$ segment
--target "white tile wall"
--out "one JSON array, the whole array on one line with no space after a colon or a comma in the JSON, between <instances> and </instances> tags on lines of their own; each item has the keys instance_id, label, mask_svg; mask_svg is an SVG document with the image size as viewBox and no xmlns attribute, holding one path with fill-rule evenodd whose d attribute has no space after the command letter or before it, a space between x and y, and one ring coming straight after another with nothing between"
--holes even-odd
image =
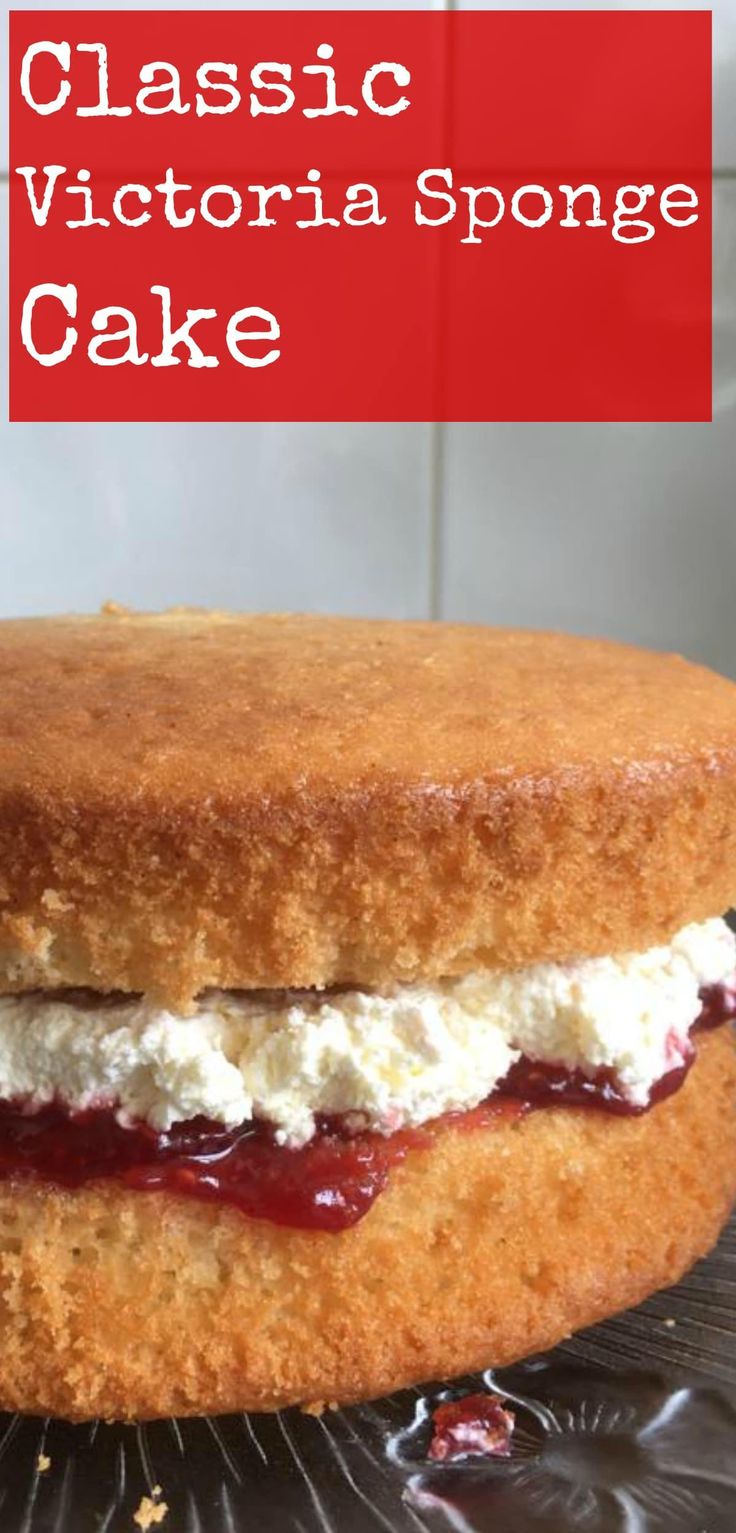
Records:
<instances>
[{"instance_id":1,"label":"white tile wall","mask_svg":"<svg viewBox=\"0 0 736 1533\"><path fill-rule=\"evenodd\" d=\"M680 649L736 676L736 290L736 180L715 184L715 413L713 425L458 425L447 428L444 447L441 612L445 617L602 633L654 646Z\"/></svg>"},{"instance_id":2,"label":"white tile wall","mask_svg":"<svg viewBox=\"0 0 736 1533\"><path fill-rule=\"evenodd\" d=\"M0 435L0 614L94 608L109 597L146 608L182 601L235 607L316 609L397 616L428 616L431 586L431 427L420 425L16 425L7 425L7 401L3 396ZM5 249L7 221L7 185L0 183L0 238ZM0 69L7 72L6 27L0 29ZM156 0L157 8L187 8L187 0ZM429 0L402 0L402 9L425 8ZM323 9L345 9L345 0L324 0ZM7 167L5 124L0 166ZM35 9L32 0L18 0L15 8ZM394 0L377 0L374 8L391 8ZM6 347L2 338L4 392Z\"/></svg>"},{"instance_id":3,"label":"white tile wall","mask_svg":"<svg viewBox=\"0 0 736 1533\"><path fill-rule=\"evenodd\" d=\"M147 608L182 601L262 608L315 608L396 615L435 615L596 631L684 650L736 675L736 604L732 592L736 557L736 0L715 0L716 141L714 370L716 415L713 426L382 426L378 425L108 426L0 426L0 613L93 608L108 596ZM0 235L4 241L8 190L0 184ZM532 0L515 8L539 9Z\"/></svg>"},{"instance_id":4,"label":"white tile wall","mask_svg":"<svg viewBox=\"0 0 736 1533\"><path fill-rule=\"evenodd\" d=\"M3 397L0 439L0 615L94 609L108 597L145 608L180 602L268 609L316 609L401 616L426 615L430 585L430 427L422 425L176 424L7 424L7 399ZM7 185L0 185L0 238L5 245L7 220Z\"/></svg>"},{"instance_id":5,"label":"white tile wall","mask_svg":"<svg viewBox=\"0 0 736 1533\"><path fill-rule=\"evenodd\" d=\"M426 614L429 593L430 427L357 425L7 424L4 402L0 440L0 615L94 609L108 597L145 608L180 602L272 609L304 608L402 616ZM0 225L5 239L8 187L0 187Z\"/></svg>"}]
</instances>

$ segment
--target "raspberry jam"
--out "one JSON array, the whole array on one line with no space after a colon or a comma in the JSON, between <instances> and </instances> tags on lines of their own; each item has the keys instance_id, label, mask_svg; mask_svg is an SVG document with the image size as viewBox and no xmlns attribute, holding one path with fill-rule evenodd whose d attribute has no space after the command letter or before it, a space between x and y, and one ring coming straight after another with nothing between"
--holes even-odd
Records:
<instances>
[{"instance_id":1,"label":"raspberry jam","mask_svg":"<svg viewBox=\"0 0 736 1533\"><path fill-rule=\"evenodd\" d=\"M475 1456L492 1457L510 1457L511 1439L515 1424L515 1414L505 1408L500 1395L477 1393L441 1404L432 1413L433 1430L427 1458L436 1462L443 1462Z\"/></svg>"},{"instance_id":2,"label":"raspberry jam","mask_svg":"<svg viewBox=\"0 0 736 1533\"><path fill-rule=\"evenodd\" d=\"M711 1030L736 1017L736 988L723 985L713 985L702 988L700 992L701 1011L693 1026L693 1031Z\"/></svg>"},{"instance_id":3,"label":"raspberry jam","mask_svg":"<svg viewBox=\"0 0 736 1533\"><path fill-rule=\"evenodd\" d=\"M109 1106L73 1113L56 1103L32 1111L24 1104L0 1101L0 1178L25 1179L72 1187L111 1177L130 1189L161 1190L234 1206L248 1216L295 1228L338 1232L360 1221L387 1184L392 1168L401 1163L412 1148L427 1146L450 1121L468 1131L519 1117L531 1109L554 1105L587 1107L625 1115L647 1110L628 1103L610 1072L600 1070L593 1078L557 1065L542 1065L522 1057L482 1106L386 1136L374 1133L349 1133L339 1120L323 1120L315 1137L300 1150L279 1146L270 1127L258 1121L230 1129L200 1117L161 1133L143 1123L123 1128ZM692 1031L713 1028L736 1016L736 991L715 985L701 991L703 1007ZM662 1099L680 1086L696 1053L693 1047L689 1060L667 1073L653 1088L651 1102Z\"/></svg>"},{"instance_id":4,"label":"raspberry jam","mask_svg":"<svg viewBox=\"0 0 736 1533\"><path fill-rule=\"evenodd\" d=\"M649 1100L645 1105L633 1104L622 1092L614 1072L608 1069L600 1069L588 1077L579 1069L570 1070L562 1065L536 1062L523 1057L513 1065L494 1093L512 1099L523 1099L531 1108L555 1105L586 1107L597 1107L613 1114L632 1116L647 1112L651 1106L677 1091L688 1073L695 1056L695 1049L691 1046L687 1059L663 1075L650 1089Z\"/></svg>"},{"instance_id":5,"label":"raspberry jam","mask_svg":"<svg viewBox=\"0 0 736 1533\"><path fill-rule=\"evenodd\" d=\"M337 1232L361 1220L386 1185L392 1167L401 1163L411 1148L429 1145L444 1123L455 1121L468 1130L522 1115L527 1104L495 1096L474 1110L445 1116L419 1128L398 1131L388 1136L374 1133L348 1134L338 1121L323 1120L315 1137L301 1149L289 1149L276 1143L272 1130L263 1122L247 1123L233 1130L201 1117L161 1133L143 1123L123 1128L110 1107L71 1113L56 1103L31 1112L14 1103L0 1103L0 1177L48 1181L66 1187L78 1187L95 1180L113 1178L128 1188L167 1191L238 1207L244 1214L289 1227Z\"/></svg>"}]
</instances>

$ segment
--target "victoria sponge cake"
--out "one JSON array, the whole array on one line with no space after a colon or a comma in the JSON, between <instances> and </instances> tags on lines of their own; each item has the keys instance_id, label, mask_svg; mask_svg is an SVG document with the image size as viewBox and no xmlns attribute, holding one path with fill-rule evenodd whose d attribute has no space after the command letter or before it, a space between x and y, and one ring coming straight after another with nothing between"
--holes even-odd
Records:
<instances>
[{"instance_id":1,"label":"victoria sponge cake","mask_svg":"<svg viewBox=\"0 0 736 1533\"><path fill-rule=\"evenodd\" d=\"M736 943L723 914L736 899L736 686L683 658L564 635L455 625L181 611L145 616L112 607L99 616L0 622L0 1407L66 1416L129 1419L360 1399L424 1379L502 1363L543 1347L673 1281L713 1243L736 1194L736 1067L728 1022L736 1013Z\"/></svg>"}]
</instances>

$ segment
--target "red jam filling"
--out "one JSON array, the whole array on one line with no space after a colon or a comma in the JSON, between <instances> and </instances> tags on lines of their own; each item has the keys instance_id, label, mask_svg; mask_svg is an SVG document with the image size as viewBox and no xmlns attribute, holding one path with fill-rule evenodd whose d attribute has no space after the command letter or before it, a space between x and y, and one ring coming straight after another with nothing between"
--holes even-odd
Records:
<instances>
[{"instance_id":1,"label":"red jam filling","mask_svg":"<svg viewBox=\"0 0 736 1533\"><path fill-rule=\"evenodd\" d=\"M595 1107L614 1114L632 1116L648 1111L649 1107L677 1091L684 1081L695 1056L695 1050L691 1045L688 1057L651 1086L648 1103L642 1105L634 1104L623 1094L614 1072L604 1067L587 1077L581 1069L570 1070L563 1065L535 1062L524 1056L512 1066L504 1080L497 1085L496 1094L514 1099L522 1099L533 1108L557 1104L566 1106Z\"/></svg>"},{"instance_id":2,"label":"red jam filling","mask_svg":"<svg viewBox=\"0 0 736 1533\"><path fill-rule=\"evenodd\" d=\"M527 1104L517 1100L494 1097L477 1108L386 1136L374 1133L349 1134L339 1120L322 1120L313 1139L299 1150L278 1145L271 1128L258 1120L232 1129L200 1117L160 1132L144 1123L121 1127L111 1107L94 1108L74 1113L55 1103L33 1111L11 1102L0 1103L0 1178L40 1180L75 1188L101 1178L113 1178L130 1188L168 1191L235 1206L249 1216L292 1227L337 1232L362 1219L386 1184L392 1167L401 1163L411 1148L430 1144L443 1124L453 1119L467 1130L522 1115Z\"/></svg>"},{"instance_id":3,"label":"red jam filling","mask_svg":"<svg viewBox=\"0 0 736 1533\"><path fill-rule=\"evenodd\" d=\"M533 1108L554 1105L590 1107L627 1115L647 1110L627 1103L610 1072L600 1071L591 1078L557 1065L541 1065L522 1057L482 1106L387 1136L374 1133L350 1133L339 1120L322 1120L314 1138L300 1150L279 1146L266 1123L247 1123L232 1130L200 1117L161 1133L143 1123L123 1128L109 1106L73 1113L56 1103L34 1110L15 1102L0 1102L0 1178L30 1179L74 1188L99 1179L113 1178L130 1188L167 1191L238 1207L244 1214L289 1227L337 1232L359 1222L387 1184L390 1172L413 1147L428 1145L449 1120L469 1130L519 1116ZM715 1027L736 1016L736 991L715 985L701 991L703 1008L693 1030ZM667 1074L652 1088L651 1101L658 1101L680 1087L694 1055Z\"/></svg>"},{"instance_id":4,"label":"red jam filling","mask_svg":"<svg viewBox=\"0 0 736 1533\"><path fill-rule=\"evenodd\" d=\"M432 1412L433 1431L427 1457L437 1463L471 1456L508 1457L511 1451L511 1438L515 1424L514 1413L505 1409L501 1398L497 1395L477 1393L444 1403Z\"/></svg>"},{"instance_id":5,"label":"red jam filling","mask_svg":"<svg viewBox=\"0 0 736 1533\"><path fill-rule=\"evenodd\" d=\"M736 986L712 985L700 989L701 1011L693 1025L693 1031L711 1030L736 1017Z\"/></svg>"}]
</instances>

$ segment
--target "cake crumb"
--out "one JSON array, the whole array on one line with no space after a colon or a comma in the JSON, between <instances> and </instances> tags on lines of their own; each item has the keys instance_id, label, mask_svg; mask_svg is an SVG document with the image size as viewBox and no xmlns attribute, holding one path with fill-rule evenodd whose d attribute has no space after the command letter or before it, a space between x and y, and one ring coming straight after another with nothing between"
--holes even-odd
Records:
<instances>
[{"instance_id":1,"label":"cake crumb","mask_svg":"<svg viewBox=\"0 0 736 1533\"><path fill-rule=\"evenodd\" d=\"M663 1320L663 1325L668 1328L674 1328L676 1325L676 1319L672 1317L668 1317Z\"/></svg>"},{"instance_id":2,"label":"cake crumb","mask_svg":"<svg viewBox=\"0 0 736 1533\"><path fill-rule=\"evenodd\" d=\"M139 1506L133 1517L134 1523L145 1533L153 1527L162 1523L168 1512L168 1507L166 1503L143 1495ZM161 1495L161 1487L155 1486L153 1492L153 1496Z\"/></svg>"},{"instance_id":3,"label":"cake crumb","mask_svg":"<svg viewBox=\"0 0 736 1533\"><path fill-rule=\"evenodd\" d=\"M305 1402L301 1405L300 1409L303 1414L316 1417L320 1417L324 1414L326 1410L335 1411L340 1409L339 1401L333 1400L315 1400L317 1401Z\"/></svg>"},{"instance_id":4,"label":"cake crumb","mask_svg":"<svg viewBox=\"0 0 736 1533\"><path fill-rule=\"evenodd\" d=\"M36 1465L37 1470L40 1474L48 1471L51 1466L51 1458L42 1452L38 1454Z\"/></svg>"},{"instance_id":5,"label":"cake crumb","mask_svg":"<svg viewBox=\"0 0 736 1533\"><path fill-rule=\"evenodd\" d=\"M135 609L118 602L112 599L108 599L100 605L100 615L114 617L127 617L135 615Z\"/></svg>"}]
</instances>

